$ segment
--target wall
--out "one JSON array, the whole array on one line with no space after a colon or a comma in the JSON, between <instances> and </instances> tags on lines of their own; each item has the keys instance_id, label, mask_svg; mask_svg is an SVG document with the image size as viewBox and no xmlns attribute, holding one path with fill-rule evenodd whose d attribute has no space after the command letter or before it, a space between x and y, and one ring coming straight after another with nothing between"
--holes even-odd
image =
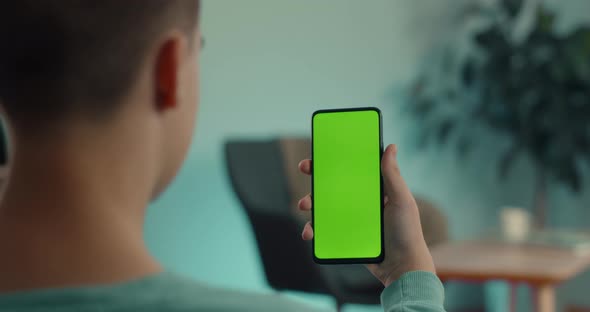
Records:
<instances>
[{"instance_id":1,"label":"wall","mask_svg":"<svg viewBox=\"0 0 590 312\"><path fill-rule=\"evenodd\" d=\"M458 239L470 237L494 225L499 207L506 204L527 206L532 195L532 172L525 160L521 161L507 181L498 182L494 169L497 152L505 145L503 138L489 137L468 161L461 163L448 149L434 148L419 151L414 148L414 122L400 112L403 91L441 33L452 21L458 1L408 0L322 0L248 0L205 0L203 5L202 28L206 43L201 59L202 69L201 106L194 143L186 163L173 185L149 210L146 236L152 252L172 269L216 285L265 292L270 290L266 283L251 230L243 212L229 185L223 161L223 143L227 138L244 137L264 138L285 135L308 135L310 115L315 109L372 105L382 109L384 116L384 142L398 143L403 173L413 191L427 196L439 204L450 219L452 236ZM584 207L590 196L575 198L557 186L552 197L552 220L559 225L585 226L590 215ZM448 300L452 306L476 306L483 298L477 289L466 295L465 287L450 285L447 289ZM588 2L570 0L558 5L568 8L572 20L588 12ZM565 285L567 300L585 300L567 290L589 282L576 281ZM330 300L322 297L302 296L306 300L324 306L332 304ZM351 307L350 311L379 310L371 307ZM503 295L491 290L493 303Z\"/></svg>"}]
</instances>

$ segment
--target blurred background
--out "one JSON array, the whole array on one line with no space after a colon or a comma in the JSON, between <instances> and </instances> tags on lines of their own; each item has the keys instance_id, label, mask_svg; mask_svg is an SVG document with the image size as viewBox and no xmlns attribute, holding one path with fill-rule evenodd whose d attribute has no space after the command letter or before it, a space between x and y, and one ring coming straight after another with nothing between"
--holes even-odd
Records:
<instances>
[{"instance_id":1,"label":"blurred background","mask_svg":"<svg viewBox=\"0 0 590 312\"><path fill-rule=\"evenodd\" d=\"M347 292L307 291L288 286L276 287L268 279L261 242L252 225L257 215L247 212L248 195L234 192L242 182L228 170L231 149L226 142L256 142L279 146L282 154L268 157L283 160L295 155L275 140L282 138L309 138L311 115L317 109L375 106L382 110L384 143L398 143L401 170L412 191L429 203L444 233L435 235L436 244L470 241L485 247L484 239L507 246L516 255L504 258L507 266L524 263L524 244L566 253L561 262L538 262L539 267L558 269L563 265L564 278L549 283L556 288L555 303L559 311L570 306L590 307L590 273L585 273L587 238L582 231L590 229L590 196L587 181L590 158L590 23L590 0L467 1L403 0L248 0L203 0L201 28L206 44L201 57L201 105L193 146L184 167L170 189L150 207L145 231L151 251L169 268L217 286L260 292L280 291L286 296L330 309L355 291L354 278ZM510 284L492 275L473 281L452 278L461 265L448 269L447 304L449 311L508 311L514 296L513 308L518 311L543 310L530 299L539 295L520 280ZM380 311L379 307L352 298L343 311ZM246 186L255 189L267 177L263 171ZM281 171L272 178L289 180L289 174ZM245 153L247 158L268 150ZM287 211L294 207L277 207ZM293 199L284 199L288 206Z\"/></svg>"},{"instance_id":2,"label":"blurred background","mask_svg":"<svg viewBox=\"0 0 590 312\"><path fill-rule=\"evenodd\" d=\"M566 44L559 40L589 25L590 2L586 0L542 1L322 0L279 1L267 0L204 0L201 27L206 44L201 57L201 106L192 150L180 174L170 189L150 207L146 229L148 242L155 255L171 268L215 285L261 292L273 291L267 279L257 240L243 203L233 190L226 161L225 143L231 140L268 141L283 137L309 138L311 113L318 109L364 106L376 106L383 111L384 142L399 144L402 171L412 191L434 203L446 218L450 241L475 240L488 231L499 228L502 206L521 207L535 217L533 206L539 203L538 167L547 168L541 202L545 202L545 227L577 230L590 229L590 194L583 178L589 164L568 158L564 161L575 163L574 169L556 167L543 160L545 146L588 158L588 140L584 152L560 144L573 133L567 132L561 139L522 144L517 132L528 127L543 113L544 118L559 116L547 129L550 134L577 117L585 118L576 125L588 136L589 39L587 33L567 57L558 48ZM471 284L450 281L446 284L448 309L455 311L508 311L510 292L508 284L499 281ZM582 271L557 287L557 306L590 305L587 294L590 276ZM334 308L332 296L285 290L285 295L320 306ZM564 70L554 77L538 68L543 59L548 60L571 60L582 65L552 64ZM537 310L526 298L534 295L527 287L519 286L517 311ZM576 85L573 91L584 95L582 103L566 100L569 90L555 84L555 79ZM378 306L353 304L344 306L344 311L380 311ZM586 110L574 113L568 105L582 105ZM538 111L517 107L545 105ZM545 92L552 90L561 96L548 98ZM471 105L482 104L485 115ZM511 145L523 145L510 155ZM543 50L545 54L538 56L529 53ZM579 73L569 67L587 70ZM485 92L496 94L488 99Z\"/></svg>"}]
</instances>

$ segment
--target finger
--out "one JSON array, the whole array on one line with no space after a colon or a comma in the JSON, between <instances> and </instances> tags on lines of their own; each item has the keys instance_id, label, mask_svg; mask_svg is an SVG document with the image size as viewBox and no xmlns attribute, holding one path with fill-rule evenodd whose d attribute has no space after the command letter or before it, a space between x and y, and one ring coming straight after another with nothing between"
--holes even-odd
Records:
<instances>
[{"instance_id":1,"label":"finger","mask_svg":"<svg viewBox=\"0 0 590 312\"><path fill-rule=\"evenodd\" d=\"M397 145L391 144L386 149L383 155L381 167L385 189L385 193L389 198L389 200L407 200L413 198L406 184L401 175L396 156L397 156Z\"/></svg>"},{"instance_id":2,"label":"finger","mask_svg":"<svg viewBox=\"0 0 590 312\"><path fill-rule=\"evenodd\" d=\"M389 198L386 194L384 197L384 205L387 205L389 202Z\"/></svg>"},{"instance_id":3,"label":"finger","mask_svg":"<svg viewBox=\"0 0 590 312\"><path fill-rule=\"evenodd\" d=\"M306 196L299 200L298 204L298 208L303 211L310 211L312 207L312 203L311 196L310 194L306 195Z\"/></svg>"},{"instance_id":4,"label":"finger","mask_svg":"<svg viewBox=\"0 0 590 312\"><path fill-rule=\"evenodd\" d=\"M298 167L300 171L301 172L308 175L311 175L311 167L312 161L309 159L304 159L306 160L302 160L299 164Z\"/></svg>"},{"instance_id":5,"label":"finger","mask_svg":"<svg viewBox=\"0 0 590 312\"><path fill-rule=\"evenodd\" d=\"M302 233L302 239L305 240L312 240L314 235L312 225L311 227L311 222L307 222L305 225L305 226Z\"/></svg>"}]
</instances>

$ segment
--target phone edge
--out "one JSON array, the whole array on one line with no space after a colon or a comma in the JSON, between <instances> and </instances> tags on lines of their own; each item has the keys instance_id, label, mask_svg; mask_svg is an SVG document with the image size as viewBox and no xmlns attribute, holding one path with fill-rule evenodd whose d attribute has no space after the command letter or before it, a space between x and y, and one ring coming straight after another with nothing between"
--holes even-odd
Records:
<instances>
[{"instance_id":1,"label":"phone edge","mask_svg":"<svg viewBox=\"0 0 590 312\"><path fill-rule=\"evenodd\" d=\"M317 258L315 252L315 236L312 240L312 252L313 261L318 264L370 264L383 262L385 254L384 233L384 202L383 179L383 175L380 173L380 193L381 197L380 206L380 218L381 250L379 256L372 258L357 258L335 259L325 259ZM384 150L383 145L383 129L382 114L380 109L376 107L359 107L357 108L323 109L314 111L311 120L311 173L311 196L312 204L311 219L312 228L314 223L314 183L313 177L314 171L313 167L314 145L313 138L314 128L313 130L314 119L317 114L326 113L361 111L376 111L379 118L379 147L380 151L379 164L381 167L381 162Z\"/></svg>"}]
</instances>

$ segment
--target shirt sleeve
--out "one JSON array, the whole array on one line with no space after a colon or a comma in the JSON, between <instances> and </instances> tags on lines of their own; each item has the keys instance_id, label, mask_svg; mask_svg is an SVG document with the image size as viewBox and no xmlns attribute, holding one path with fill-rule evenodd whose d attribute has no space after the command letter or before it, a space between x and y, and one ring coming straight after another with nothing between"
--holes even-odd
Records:
<instances>
[{"instance_id":1,"label":"shirt sleeve","mask_svg":"<svg viewBox=\"0 0 590 312\"><path fill-rule=\"evenodd\" d=\"M444 288L437 276L430 272L418 271L412 271L404 274L396 281L387 287L381 294L381 302L385 312L444 312Z\"/></svg>"}]
</instances>

